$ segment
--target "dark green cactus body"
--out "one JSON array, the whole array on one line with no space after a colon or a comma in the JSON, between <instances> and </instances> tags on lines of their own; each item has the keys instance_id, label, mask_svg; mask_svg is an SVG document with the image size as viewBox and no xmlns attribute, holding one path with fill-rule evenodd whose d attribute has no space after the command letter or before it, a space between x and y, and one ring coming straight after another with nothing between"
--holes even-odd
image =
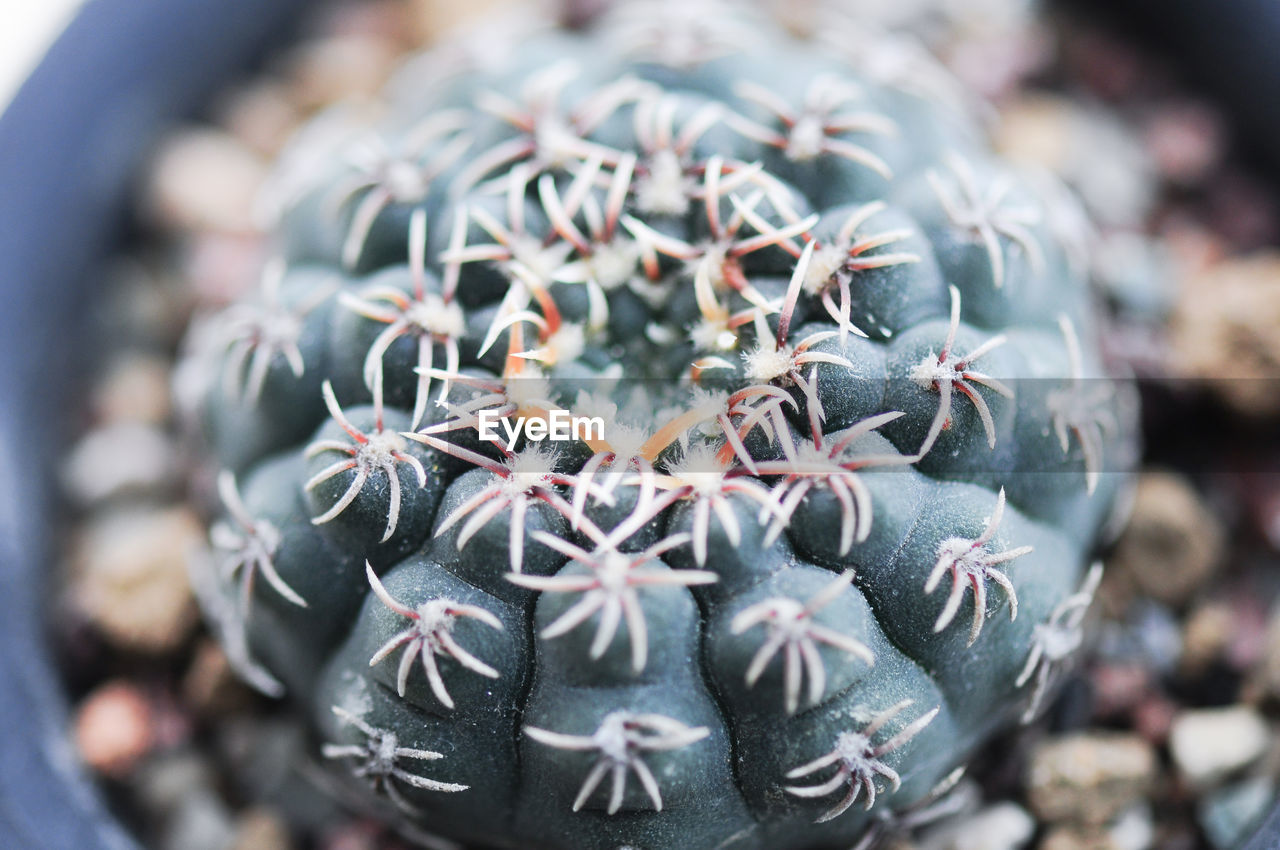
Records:
<instances>
[{"instance_id":1,"label":"dark green cactus body","mask_svg":"<svg viewBox=\"0 0 1280 850\"><path fill-rule=\"evenodd\" d=\"M223 475L225 517L213 539L222 556L232 654L260 683L278 679L311 717L329 759L385 799L389 813L431 831L494 847L801 848L850 844L882 818L920 803L989 734L1040 700L1063 653L1048 633L1076 628L1094 583L1084 573L1134 456L1133 407L1098 359L1088 283L1067 255L1043 197L993 157L956 109L878 83L810 43L794 43L723 10L726 32L754 33L751 51L690 39L682 63L660 62L636 32L545 33L447 78L400 79L384 125L335 145L331 164L281 204L282 267L257 308L238 306L195 356L206 388L199 418ZM514 426L561 412L600 420L601 430L550 443Z\"/></svg>"}]
</instances>

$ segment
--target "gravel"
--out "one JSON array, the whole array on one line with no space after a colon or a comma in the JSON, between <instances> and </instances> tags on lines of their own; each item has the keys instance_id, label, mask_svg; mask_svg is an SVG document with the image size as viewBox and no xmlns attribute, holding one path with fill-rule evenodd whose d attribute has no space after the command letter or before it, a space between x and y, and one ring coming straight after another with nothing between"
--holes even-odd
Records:
<instances>
[{"instance_id":1,"label":"gravel","mask_svg":"<svg viewBox=\"0 0 1280 850\"><path fill-rule=\"evenodd\" d=\"M127 651L161 654L175 651L183 645L197 627L198 615L187 577L187 561L193 551L204 545L204 527L192 509L181 506L158 508L132 506L108 510L92 519L79 535L70 559L77 578L71 590L75 605L114 647Z\"/></svg>"},{"instance_id":2,"label":"gravel","mask_svg":"<svg viewBox=\"0 0 1280 850\"><path fill-rule=\"evenodd\" d=\"M1271 745L1271 732L1265 719L1252 707L1240 705L1223 708L1184 711L1174 719L1170 735L1170 749L1172 757L1183 777L1195 787L1211 787L1261 759Z\"/></svg>"},{"instance_id":3,"label":"gravel","mask_svg":"<svg viewBox=\"0 0 1280 850\"><path fill-rule=\"evenodd\" d=\"M1143 799L1151 787L1156 774L1156 754L1150 744L1137 735L1115 733L1087 732L1058 738L1037 747L1031 756L1027 790L1030 807L1037 816L1050 823L1065 822L1087 825L1100 825L1112 821L1124 810Z\"/></svg>"},{"instance_id":4,"label":"gravel","mask_svg":"<svg viewBox=\"0 0 1280 850\"><path fill-rule=\"evenodd\" d=\"M1225 534L1221 521L1183 477L1168 472L1147 472L1140 477L1129 522L1107 563L1113 570L1111 579L1131 582L1139 593L1170 606L1182 606L1212 578L1223 559Z\"/></svg>"}]
</instances>

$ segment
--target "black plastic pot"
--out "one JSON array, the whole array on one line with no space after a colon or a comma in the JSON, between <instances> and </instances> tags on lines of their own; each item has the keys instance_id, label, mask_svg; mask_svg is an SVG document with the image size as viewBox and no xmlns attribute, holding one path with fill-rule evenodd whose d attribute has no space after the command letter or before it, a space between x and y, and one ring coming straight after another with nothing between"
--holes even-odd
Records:
<instances>
[{"instance_id":1,"label":"black plastic pot","mask_svg":"<svg viewBox=\"0 0 1280 850\"><path fill-rule=\"evenodd\" d=\"M79 373L88 356L82 341L86 307L102 284L102 260L120 236L132 178L149 145L165 123L193 109L232 74L243 71L270 42L286 32L304 0L90 0L0 118L0 846L6 850L119 850L134 847L77 767L68 742L66 706L44 638L45 591L50 577L53 466L69 438Z\"/></svg>"},{"instance_id":2,"label":"black plastic pot","mask_svg":"<svg viewBox=\"0 0 1280 850\"><path fill-rule=\"evenodd\" d=\"M136 847L112 818L76 764L68 742L66 706L44 637L45 592L52 562L52 471L71 434L67 411L77 409L78 374L88 358L80 325L100 281L101 262L119 238L132 178L150 143L167 121L189 112L230 76L246 67L267 45L285 34L306 0L90 0L0 120L0 849L18 850L125 850ZM1276 36L1268 41L1252 30L1251 45L1280 42L1280 17L1272 0L1196 0L1209 24L1229 5L1255 9ZM1246 850L1280 849L1280 808L1249 843ZM1274 115L1280 133L1280 96L1256 101L1256 112ZM1280 92L1280 70L1273 62L1268 83L1253 81L1257 92ZM1240 50L1213 38L1222 56L1237 61Z\"/></svg>"}]
</instances>

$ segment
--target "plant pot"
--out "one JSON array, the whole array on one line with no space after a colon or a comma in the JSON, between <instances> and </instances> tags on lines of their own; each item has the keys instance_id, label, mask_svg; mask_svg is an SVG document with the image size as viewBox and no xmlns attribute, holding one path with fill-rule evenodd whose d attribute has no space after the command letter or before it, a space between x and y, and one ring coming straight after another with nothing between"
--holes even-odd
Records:
<instances>
[{"instance_id":1,"label":"plant pot","mask_svg":"<svg viewBox=\"0 0 1280 850\"><path fill-rule=\"evenodd\" d=\"M72 437L82 373L90 355L84 334L92 298L101 285L101 263L123 234L133 179L152 142L166 123L189 112L286 32L305 0L219 0L215 2L174 2L170 0L89 0L0 119L0 426L0 559L0 846L10 850L118 850L134 846L80 770L69 742L66 704L44 635L47 590L52 577L56 462Z\"/></svg>"},{"instance_id":2,"label":"plant pot","mask_svg":"<svg viewBox=\"0 0 1280 850\"><path fill-rule=\"evenodd\" d=\"M82 375L91 353L85 340L87 309L102 279L95 272L123 236L133 178L157 134L171 120L189 112L286 32L307 0L218 0L217 4L163 0L90 0L0 119L0 364L0 484L0 737L0 847L15 850L122 850L135 847L79 768L69 740L67 707L44 635L45 602L54 560L54 468L72 435ZM1280 808L1247 845L1248 850L1280 847ZM1280 30L1270 0L1237 0L1240 8L1257 7ZM1279 69L1269 80L1254 91L1280 90ZM1199 0L1200 6L1220 11L1225 0Z\"/></svg>"}]
</instances>

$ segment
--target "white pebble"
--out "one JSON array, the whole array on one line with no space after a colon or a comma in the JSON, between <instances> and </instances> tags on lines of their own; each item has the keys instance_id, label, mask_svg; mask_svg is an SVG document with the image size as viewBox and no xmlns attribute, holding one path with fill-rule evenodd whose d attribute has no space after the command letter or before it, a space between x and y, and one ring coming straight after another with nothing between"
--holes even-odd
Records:
<instances>
[{"instance_id":1,"label":"white pebble","mask_svg":"<svg viewBox=\"0 0 1280 850\"><path fill-rule=\"evenodd\" d=\"M1140 804L1128 809L1117 818L1108 831L1110 839L1116 850L1149 850L1155 842L1155 830L1150 809L1146 804Z\"/></svg>"},{"instance_id":2,"label":"white pebble","mask_svg":"<svg viewBox=\"0 0 1280 850\"><path fill-rule=\"evenodd\" d=\"M80 503L86 505L97 503L125 492L140 493L162 490L175 484L178 473L177 451L171 439L159 428L143 423L121 422L92 430L78 442L61 470L64 485L69 494Z\"/></svg>"},{"instance_id":3,"label":"white pebble","mask_svg":"<svg viewBox=\"0 0 1280 850\"><path fill-rule=\"evenodd\" d=\"M154 157L146 198L147 206L160 224L175 229L197 230L208 229L241 233L254 231L252 212L255 198L263 183L267 170L262 158L230 134L221 131L192 129L170 134Z\"/></svg>"},{"instance_id":4,"label":"white pebble","mask_svg":"<svg viewBox=\"0 0 1280 850\"><path fill-rule=\"evenodd\" d=\"M1025 846L1035 832L1035 822L1027 812L1016 804L1007 801L997 803L968 816L950 820L929 832L921 842L921 850L1016 850Z\"/></svg>"},{"instance_id":5,"label":"white pebble","mask_svg":"<svg viewBox=\"0 0 1280 850\"><path fill-rule=\"evenodd\" d=\"M1268 725L1255 710L1245 705L1225 708L1185 711L1174 719L1170 735L1170 747L1173 759L1184 776L1196 786L1204 787L1215 785L1230 774L1247 766L1263 756L1271 742Z\"/></svg>"}]
</instances>

